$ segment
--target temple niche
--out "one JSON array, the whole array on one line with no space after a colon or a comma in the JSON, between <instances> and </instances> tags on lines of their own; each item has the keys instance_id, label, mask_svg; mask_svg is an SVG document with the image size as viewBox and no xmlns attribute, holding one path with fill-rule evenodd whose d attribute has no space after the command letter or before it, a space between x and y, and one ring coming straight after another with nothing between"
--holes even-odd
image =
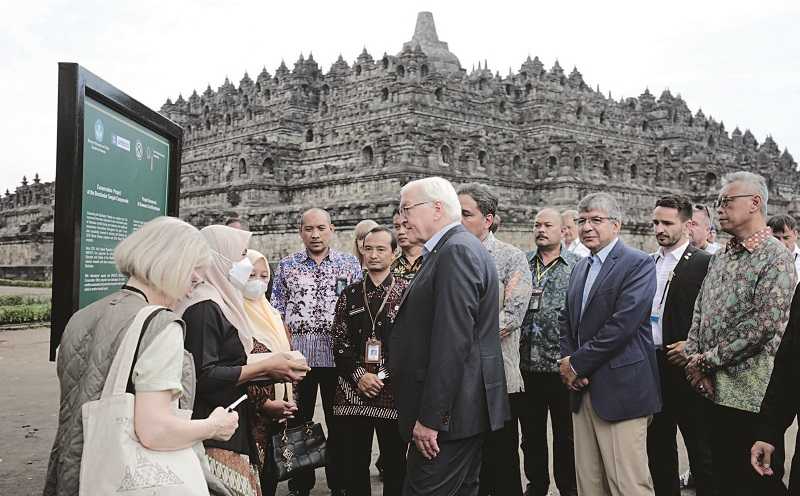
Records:
<instances>
[{"instance_id":1,"label":"temple niche","mask_svg":"<svg viewBox=\"0 0 800 496\"><path fill-rule=\"evenodd\" d=\"M588 82L577 68L565 70L557 60L547 65L537 57L527 57L515 72L502 76L484 61L467 70L437 33L432 14L421 12L411 38L397 53L373 56L365 49L350 63L341 56L324 72L311 54L301 55L290 68L284 61L272 74L265 68L253 78L246 72L237 85L226 78L220 87L166 101L160 112L184 127L180 216L199 227L218 222L235 213L246 220L257 244L273 262L300 246L297 230L298 214L312 205L329 209L337 226L339 247L349 248L349 230L365 217L389 224L401 187L407 180L438 174L458 184L477 180L491 186L500 194L502 223L499 236L526 249L532 247L532 218L541 207L574 208L581 196L597 190L613 193L627 209L622 233L631 245L654 248L649 217L656 198L667 193L685 193L697 202L712 203L725 173L740 170L754 171L770 179L770 212L800 214L797 201L800 181L795 160L770 137L759 143L748 129L727 131L725 124L700 110L692 111L680 95L664 89L658 97L647 88L638 97L614 98ZM0 203L0 233L7 237L32 229L46 230L53 207L30 209L24 202L41 202L53 194L51 185L42 185L48 193L30 201L27 188L6 195Z\"/></svg>"}]
</instances>

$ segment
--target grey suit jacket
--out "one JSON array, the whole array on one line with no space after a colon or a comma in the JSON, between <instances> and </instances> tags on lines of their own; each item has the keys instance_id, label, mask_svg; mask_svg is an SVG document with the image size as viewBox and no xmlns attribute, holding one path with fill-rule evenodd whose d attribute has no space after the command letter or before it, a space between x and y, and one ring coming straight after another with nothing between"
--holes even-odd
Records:
<instances>
[{"instance_id":1,"label":"grey suit jacket","mask_svg":"<svg viewBox=\"0 0 800 496\"><path fill-rule=\"evenodd\" d=\"M477 238L459 225L449 230L423 261L423 265L406 291L394 324L390 340L390 368L394 389L400 433L404 439L410 440L415 421L439 432L439 440L462 439L501 428L510 415L499 335L499 285L493 260Z\"/></svg>"},{"instance_id":2,"label":"grey suit jacket","mask_svg":"<svg viewBox=\"0 0 800 496\"><path fill-rule=\"evenodd\" d=\"M559 320L562 357L569 356L572 365L579 376L588 378L592 404L598 416L610 422L647 416L659 412L662 406L659 375L650 323L650 313L656 286L655 264L648 254L629 247L619 240L607 257L587 297L587 305L581 317L583 292L589 267L589 258L584 258L577 263L571 274L566 303ZM574 413L579 410L584 392L572 392L571 403Z\"/></svg>"}]
</instances>

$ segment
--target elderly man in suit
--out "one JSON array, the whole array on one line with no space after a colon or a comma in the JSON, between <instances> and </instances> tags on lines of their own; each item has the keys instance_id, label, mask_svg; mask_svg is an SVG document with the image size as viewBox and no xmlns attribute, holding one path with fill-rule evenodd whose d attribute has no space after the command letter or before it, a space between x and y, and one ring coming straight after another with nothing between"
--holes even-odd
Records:
<instances>
[{"instance_id":1,"label":"elderly man in suit","mask_svg":"<svg viewBox=\"0 0 800 496\"><path fill-rule=\"evenodd\" d=\"M695 482L697 496L705 496L717 494L713 487L710 446L703 418L705 400L691 386L686 379L684 370L687 360L684 350L696 300L707 271L711 255L690 244L689 232L692 215L692 203L684 196L666 196L657 200L652 216L654 233L660 249L652 255L656 263L657 289L652 303L651 323L661 379L663 402L663 410L655 415L648 431L648 456L656 496L680 496L678 468L677 427L681 430Z\"/></svg>"},{"instance_id":2,"label":"elderly man in suit","mask_svg":"<svg viewBox=\"0 0 800 496\"><path fill-rule=\"evenodd\" d=\"M408 455L407 474L403 492L404 496L431 495L455 495L472 496L477 495L482 446L486 432L500 429L510 417L499 334L499 283L493 260L480 241L461 225L461 207L455 189L446 179L432 177L411 182L402 188L400 210L405 218L409 237L424 243L422 267L413 280L400 303L390 341L390 370L393 380L400 432L405 441L414 441Z\"/></svg>"},{"instance_id":3,"label":"elderly man in suit","mask_svg":"<svg viewBox=\"0 0 800 496\"><path fill-rule=\"evenodd\" d=\"M572 272L565 305L560 318L561 350L560 371L563 381L571 391L578 495L634 496L654 494L649 470L646 445L647 427L652 415L661 409L660 385L650 322L650 310L656 286L654 260L645 253L627 246L619 239L622 213L615 199L606 193L593 193L580 200L578 221L580 240L590 251L590 256L578 262Z\"/></svg>"}]
</instances>

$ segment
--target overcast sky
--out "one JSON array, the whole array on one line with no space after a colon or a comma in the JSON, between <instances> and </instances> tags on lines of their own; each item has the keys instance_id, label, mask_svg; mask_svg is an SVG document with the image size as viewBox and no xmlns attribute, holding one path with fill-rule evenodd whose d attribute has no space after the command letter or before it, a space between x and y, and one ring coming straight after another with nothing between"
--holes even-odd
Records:
<instances>
[{"instance_id":1,"label":"overcast sky","mask_svg":"<svg viewBox=\"0 0 800 496\"><path fill-rule=\"evenodd\" d=\"M386 52L395 55L412 36L417 11L432 10L439 34L468 71L478 61L488 60L490 68L506 75L510 67L516 72L527 56L538 55L548 69L557 58L567 73L577 66L587 83L615 96L638 96L647 86L657 98L665 87L683 96L690 108L724 121L727 130L750 128L760 143L768 134L800 160L800 127L796 123L800 109L800 1L674 0L667 2L614 0L557 2L531 1L517 2L405 1L188 1L0 0L0 110L0 142L3 152L0 161L0 193L17 186L22 176L37 173L46 181L55 176L57 61L77 62L155 110L167 99L221 85L227 75L236 86L246 70L254 78L265 65L272 74L283 58L291 69L299 54L312 54L326 73L340 52L350 64L365 47L376 59Z\"/></svg>"}]
</instances>

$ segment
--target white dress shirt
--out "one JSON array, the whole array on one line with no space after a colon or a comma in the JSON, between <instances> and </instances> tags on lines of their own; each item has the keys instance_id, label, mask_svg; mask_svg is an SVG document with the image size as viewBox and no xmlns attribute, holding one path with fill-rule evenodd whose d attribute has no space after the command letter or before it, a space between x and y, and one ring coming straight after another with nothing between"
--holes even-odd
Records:
<instances>
[{"instance_id":1,"label":"white dress shirt","mask_svg":"<svg viewBox=\"0 0 800 496\"><path fill-rule=\"evenodd\" d=\"M568 251L578 256L582 257L586 257L590 255L590 250L581 243L579 239L576 238L567 248L567 252Z\"/></svg>"},{"instance_id":2,"label":"white dress shirt","mask_svg":"<svg viewBox=\"0 0 800 496\"><path fill-rule=\"evenodd\" d=\"M684 254L689 244L688 240L670 251L665 253L663 247L653 254L656 264L657 286L652 305L651 320L651 324L654 344L657 348L663 346L662 318L667 296L668 286L673 276L673 272L675 268Z\"/></svg>"},{"instance_id":3,"label":"white dress shirt","mask_svg":"<svg viewBox=\"0 0 800 496\"><path fill-rule=\"evenodd\" d=\"M800 283L800 248L798 248L796 244L795 247L793 254L794 259L794 263L797 275L797 283Z\"/></svg>"}]
</instances>

